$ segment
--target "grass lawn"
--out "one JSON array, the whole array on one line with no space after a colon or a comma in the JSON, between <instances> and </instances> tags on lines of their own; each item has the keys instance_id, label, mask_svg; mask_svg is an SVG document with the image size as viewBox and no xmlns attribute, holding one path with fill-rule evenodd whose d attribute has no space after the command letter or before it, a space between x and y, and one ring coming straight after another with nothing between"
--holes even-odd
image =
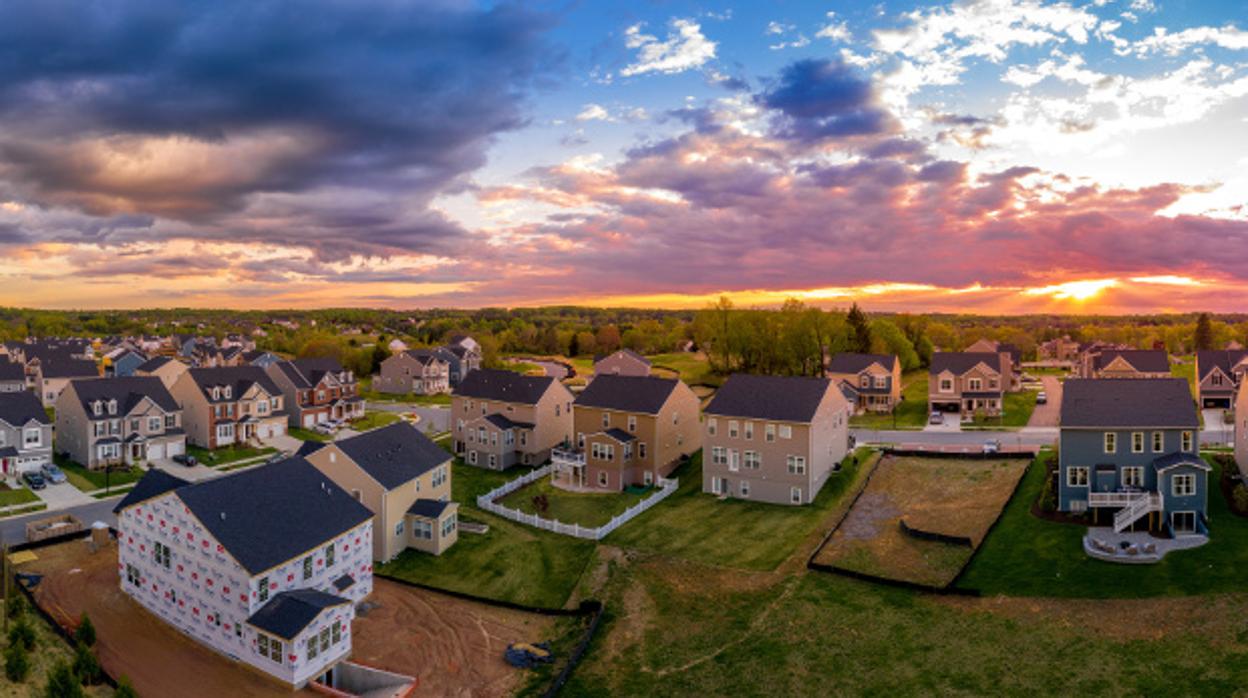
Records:
<instances>
[{"instance_id":1,"label":"grass lawn","mask_svg":"<svg viewBox=\"0 0 1248 698\"><path fill-rule=\"evenodd\" d=\"M977 418L973 421L972 426L987 428L1010 427L1020 428L1026 425L1035 409L1036 403L1036 391L1024 390L1017 392L1006 392L1004 400L1004 415L1000 417L991 417Z\"/></svg>"},{"instance_id":2,"label":"grass lawn","mask_svg":"<svg viewBox=\"0 0 1248 698\"><path fill-rule=\"evenodd\" d=\"M1171 553L1154 565L1124 565L1092 560L1082 551L1081 540L1087 529L1078 525L1051 522L1034 517L1029 510L1042 492L1045 474L1042 460L1033 463L997 526L987 538L959 581L959 586L979 589L988 594L1098 598L1171 596L1243 591L1243 571L1248 568L1248 520L1232 514L1219 488L1220 465L1210 459L1214 469L1209 475L1208 513L1211 521L1211 541L1201 548ZM1040 460L1050 454L1042 451Z\"/></svg>"},{"instance_id":3,"label":"grass lawn","mask_svg":"<svg viewBox=\"0 0 1248 698\"><path fill-rule=\"evenodd\" d=\"M928 393L928 372L925 368L905 373L902 378L902 391L903 401L896 407L896 428L921 428L926 424ZM894 429L894 414L867 414L851 416L850 424L854 427L881 430Z\"/></svg>"},{"instance_id":4,"label":"grass lawn","mask_svg":"<svg viewBox=\"0 0 1248 698\"><path fill-rule=\"evenodd\" d=\"M1196 391L1195 368L1194 357L1190 355L1179 357L1184 363L1170 363L1170 371L1172 376L1184 378L1188 381L1188 384L1194 398Z\"/></svg>"},{"instance_id":5,"label":"grass lawn","mask_svg":"<svg viewBox=\"0 0 1248 698\"><path fill-rule=\"evenodd\" d=\"M292 437L305 441L311 441L326 442L331 441L333 437L316 431L299 427L289 427L287 433Z\"/></svg>"},{"instance_id":6,"label":"grass lawn","mask_svg":"<svg viewBox=\"0 0 1248 698\"><path fill-rule=\"evenodd\" d=\"M858 449L858 464L848 460L840 473L831 476L811 505L795 507L731 499L720 501L714 495L702 493L701 451L672 475L681 481L677 492L612 533L605 541L619 547L649 551L709 564L755 570L772 570L792 554L794 550L824 522L849 491L855 491L869 470L868 464L879 456L865 449Z\"/></svg>"},{"instance_id":7,"label":"grass lawn","mask_svg":"<svg viewBox=\"0 0 1248 698\"><path fill-rule=\"evenodd\" d=\"M704 384L716 386L721 385L725 377L716 374L711 371L710 365L703 353L675 352L676 353L659 354L647 357L652 361L652 372L656 375L671 377L673 371L679 373L678 377L687 384Z\"/></svg>"},{"instance_id":8,"label":"grass lawn","mask_svg":"<svg viewBox=\"0 0 1248 698\"><path fill-rule=\"evenodd\" d=\"M597 543L530 528L484 512L475 506L475 498L524 473L521 467L503 473L481 469L456 461L452 467L452 496L460 505L460 519L489 524L489 532L481 535L461 531L458 542L439 557L407 549L392 562L378 566L377 572L440 587L492 598L539 606L557 607L565 604L593 556Z\"/></svg>"},{"instance_id":9,"label":"grass lawn","mask_svg":"<svg viewBox=\"0 0 1248 698\"><path fill-rule=\"evenodd\" d=\"M188 444L187 449L188 454L194 457L201 463L210 467L214 467L239 461L258 457L276 452L277 448L269 447L263 447L259 448L235 444L213 450L206 449Z\"/></svg>"},{"instance_id":10,"label":"grass lawn","mask_svg":"<svg viewBox=\"0 0 1248 698\"><path fill-rule=\"evenodd\" d=\"M39 497L32 491L25 487L19 487L15 488L5 485L0 485L0 507L4 507L33 502L41 501Z\"/></svg>"},{"instance_id":11,"label":"grass lawn","mask_svg":"<svg viewBox=\"0 0 1248 698\"><path fill-rule=\"evenodd\" d=\"M365 431L393 424L401 419L400 415L391 412L381 411L367 411L365 416L350 423L350 428L359 431Z\"/></svg>"},{"instance_id":12,"label":"grass lawn","mask_svg":"<svg viewBox=\"0 0 1248 698\"><path fill-rule=\"evenodd\" d=\"M545 375L545 370L541 367L535 364L519 360L507 360L502 363L502 368L518 373L526 375Z\"/></svg>"},{"instance_id":13,"label":"grass lawn","mask_svg":"<svg viewBox=\"0 0 1248 698\"><path fill-rule=\"evenodd\" d=\"M146 473L143 469L136 467L128 467L116 468L106 475L104 470L90 470L72 461L60 454L55 454L54 461L65 473L69 482L83 492L88 492L103 488L107 485L111 488L120 485L135 482Z\"/></svg>"},{"instance_id":14,"label":"grass lawn","mask_svg":"<svg viewBox=\"0 0 1248 698\"><path fill-rule=\"evenodd\" d=\"M30 605L23 596L22 606L24 610L23 616L34 630L35 644L34 649L27 654L30 664L29 674L24 681L16 682L7 678L4 672L0 672L0 696L10 697L25 696L43 696L47 674L54 664L60 661L71 663L74 657L73 650ZM114 694L114 689L104 684L92 686L83 686L83 694L90 698L105 698ZM2 638L0 642L0 646L7 649L9 645L7 638ZM16 616L10 618L10 623L15 624L19 621ZM10 594L16 596L21 593L10 588Z\"/></svg>"},{"instance_id":15,"label":"grass lawn","mask_svg":"<svg viewBox=\"0 0 1248 698\"><path fill-rule=\"evenodd\" d=\"M576 493L562 490L552 485L547 477L509 494L498 502L503 505L530 514L538 514L545 518L565 523L574 523L587 527L597 527L603 525L650 494L616 493ZM540 512L534 499L539 496L546 497L548 509Z\"/></svg>"},{"instance_id":16,"label":"grass lawn","mask_svg":"<svg viewBox=\"0 0 1248 698\"><path fill-rule=\"evenodd\" d=\"M359 395L368 402L393 402L422 405L449 405L451 401L451 395L443 393L428 395L419 395L411 393L401 394L382 393L371 390L371 377L360 380Z\"/></svg>"}]
</instances>

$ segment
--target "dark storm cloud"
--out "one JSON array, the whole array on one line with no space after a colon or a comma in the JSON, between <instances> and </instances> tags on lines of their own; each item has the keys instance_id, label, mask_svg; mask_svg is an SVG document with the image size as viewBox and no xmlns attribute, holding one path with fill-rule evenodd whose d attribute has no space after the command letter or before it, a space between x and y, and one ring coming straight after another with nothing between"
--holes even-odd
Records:
<instances>
[{"instance_id":1,"label":"dark storm cloud","mask_svg":"<svg viewBox=\"0 0 1248 698\"><path fill-rule=\"evenodd\" d=\"M841 61L813 60L796 61L783 69L775 86L758 97L761 104L780 113L775 124L778 136L808 142L834 138L885 133L896 128L895 121L890 112L878 104L874 89L869 80Z\"/></svg>"}]
</instances>

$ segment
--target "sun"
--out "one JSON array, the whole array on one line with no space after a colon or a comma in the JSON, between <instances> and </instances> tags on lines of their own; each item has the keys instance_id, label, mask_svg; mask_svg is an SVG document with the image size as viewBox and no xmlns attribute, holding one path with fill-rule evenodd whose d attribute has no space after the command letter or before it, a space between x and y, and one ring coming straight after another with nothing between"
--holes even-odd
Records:
<instances>
[{"instance_id":1,"label":"sun","mask_svg":"<svg viewBox=\"0 0 1248 698\"><path fill-rule=\"evenodd\" d=\"M1073 281L1025 290L1024 295L1048 295L1057 300L1071 300L1081 302L1095 298L1107 289L1118 286L1120 282L1116 279L1097 279L1089 280Z\"/></svg>"}]
</instances>

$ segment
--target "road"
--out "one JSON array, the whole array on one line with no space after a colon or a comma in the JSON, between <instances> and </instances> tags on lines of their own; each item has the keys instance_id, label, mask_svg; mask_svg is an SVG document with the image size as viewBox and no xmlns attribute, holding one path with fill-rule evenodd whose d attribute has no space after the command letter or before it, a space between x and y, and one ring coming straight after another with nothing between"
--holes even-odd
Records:
<instances>
[{"instance_id":1,"label":"road","mask_svg":"<svg viewBox=\"0 0 1248 698\"><path fill-rule=\"evenodd\" d=\"M400 414L417 414L420 418L418 426L423 433L438 433L448 431L450 427L450 410L448 406L434 406L387 402L368 402L369 409Z\"/></svg>"},{"instance_id":2,"label":"road","mask_svg":"<svg viewBox=\"0 0 1248 698\"><path fill-rule=\"evenodd\" d=\"M1041 446L1053 444L1057 441L1058 430L1054 428L1029 428L1016 431L985 431L979 430L934 432L914 430L881 430L851 429L850 433L858 444L869 443L900 443L938 445L982 445L987 439L996 439L1007 445L1030 446Z\"/></svg>"},{"instance_id":3,"label":"road","mask_svg":"<svg viewBox=\"0 0 1248 698\"><path fill-rule=\"evenodd\" d=\"M54 512L45 510L32 514L0 519L0 541L12 545L25 541L25 527L26 523L56 514L71 513L89 527L94 521L103 521L111 526L116 526L116 520L111 510L123 495L117 495L108 499L94 500L90 503L59 510Z\"/></svg>"}]
</instances>

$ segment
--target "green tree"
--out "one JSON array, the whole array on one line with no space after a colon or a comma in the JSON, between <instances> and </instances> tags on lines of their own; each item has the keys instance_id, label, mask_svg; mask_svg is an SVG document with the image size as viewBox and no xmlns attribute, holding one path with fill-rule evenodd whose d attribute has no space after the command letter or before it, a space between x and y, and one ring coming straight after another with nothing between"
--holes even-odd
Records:
<instances>
[{"instance_id":1,"label":"green tree","mask_svg":"<svg viewBox=\"0 0 1248 698\"><path fill-rule=\"evenodd\" d=\"M79 681L70 666L64 660L59 660L48 672L43 693L44 698L82 698L84 694Z\"/></svg>"},{"instance_id":2,"label":"green tree","mask_svg":"<svg viewBox=\"0 0 1248 698\"><path fill-rule=\"evenodd\" d=\"M1209 350L1214 349L1214 342L1213 329L1211 319L1208 313L1201 313L1198 318L1195 329L1194 338L1195 350Z\"/></svg>"},{"instance_id":3,"label":"green tree","mask_svg":"<svg viewBox=\"0 0 1248 698\"><path fill-rule=\"evenodd\" d=\"M128 678L123 675L118 682L118 685L113 694L113 698L138 698L138 694L132 686Z\"/></svg>"},{"instance_id":4,"label":"green tree","mask_svg":"<svg viewBox=\"0 0 1248 698\"><path fill-rule=\"evenodd\" d=\"M25 650L29 651L34 649L36 642L36 635L34 629L27 618L23 617L10 627L8 635L8 641L11 646L20 646Z\"/></svg>"},{"instance_id":5,"label":"green tree","mask_svg":"<svg viewBox=\"0 0 1248 698\"><path fill-rule=\"evenodd\" d=\"M871 328L866 314L854 302L847 316L850 332L850 350L857 353L870 353L872 349L872 341Z\"/></svg>"},{"instance_id":6,"label":"green tree","mask_svg":"<svg viewBox=\"0 0 1248 698\"><path fill-rule=\"evenodd\" d=\"M83 613L78 627L75 631L74 637L76 641L88 647L94 646L96 639L96 632L92 623L88 615Z\"/></svg>"},{"instance_id":7,"label":"green tree","mask_svg":"<svg viewBox=\"0 0 1248 698\"><path fill-rule=\"evenodd\" d=\"M90 648L79 641L76 647L73 663L73 672L83 685L92 685L99 682L101 677L101 670L98 660Z\"/></svg>"},{"instance_id":8,"label":"green tree","mask_svg":"<svg viewBox=\"0 0 1248 698\"><path fill-rule=\"evenodd\" d=\"M16 683L24 682L28 676L31 668L28 653L24 646L20 644L11 644L4 650L4 669L6 678L10 681Z\"/></svg>"}]
</instances>

